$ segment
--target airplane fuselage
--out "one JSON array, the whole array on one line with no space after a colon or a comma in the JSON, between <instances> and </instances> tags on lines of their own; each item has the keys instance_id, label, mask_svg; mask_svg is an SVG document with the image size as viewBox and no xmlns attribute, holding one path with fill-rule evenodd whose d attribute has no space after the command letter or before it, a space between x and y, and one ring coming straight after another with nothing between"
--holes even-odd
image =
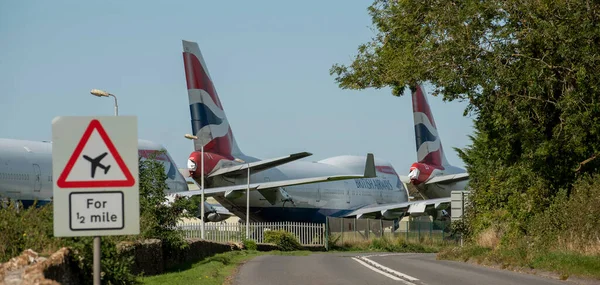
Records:
<instances>
[{"instance_id":1,"label":"airplane fuselage","mask_svg":"<svg viewBox=\"0 0 600 285\"><path fill-rule=\"evenodd\" d=\"M4 139L0 139L0 196L8 198L12 200L21 200L24 206L30 206L36 200L38 200L38 205L42 205L48 203L52 194L52 148L50 143L46 142L36 142Z\"/></svg>"},{"instance_id":2,"label":"airplane fuselage","mask_svg":"<svg viewBox=\"0 0 600 285\"><path fill-rule=\"evenodd\" d=\"M250 191L250 219L256 221L283 221L324 222L326 216L342 216L364 206L378 204L404 202L408 200L407 192L393 168L389 163L375 159L375 164L378 169L376 178L353 179L282 187L287 196L279 191L276 192L277 198L273 205L258 191ZM360 174L364 169L365 157L357 156L338 156L316 162L296 161L285 164L250 175L250 183L268 182L311 177L355 173ZM244 219L246 215L246 196L245 192L232 197L214 196L217 201L231 212ZM245 177L231 180L217 179L212 181L212 187L228 186L236 184L241 185L248 183ZM256 158L246 156L241 158L247 162L258 161Z\"/></svg>"}]
</instances>

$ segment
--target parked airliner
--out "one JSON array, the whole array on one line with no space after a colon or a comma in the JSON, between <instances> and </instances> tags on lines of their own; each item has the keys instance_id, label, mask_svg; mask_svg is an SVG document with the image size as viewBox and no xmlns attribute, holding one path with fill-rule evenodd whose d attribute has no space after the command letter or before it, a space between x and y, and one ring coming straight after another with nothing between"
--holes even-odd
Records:
<instances>
[{"instance_id":1,"label":"parked airliner","mask_svg":"<svg viewBox=\"0 0 600 285\"><path fill-rule=\"evenodd\" d=\"M196 42L183 41L183 58L188 94L192 131L195 138L194 143L195 151L190 154L188 162L189 175L199 184L201 184L202 145L203 147L205 191L206 195L212 196L222 205L237 216L245 219L247 172L250 168L250 219L256 221L291 221L324 222L326 216L343 217L374 217L388 219L396 219L407 213L420 214L445 208L449 205L449 198L415 201L408 201L407 192L395 170L389 162L373 158L372 153L366 156L338 156L314 162L296 161L312 154L305 152L298 153L274 159L262 160L244 154L238 146L206 65ZM176 193L174 194L189 195L197 195L200 190ZM262 141L268 138L256 138Z\"/></svg>"},{"instance_id":2,"label":"parked airliner","mask_svg":"<svg viewBox=\"0 0 600 285\"><path fill-rule=\"evenodd\" d=\"M30 207L36 200L38 205L43 205L48 203L52 200L53 190L52 163L52 143L47 141L34 141L11 139L0 139L0 199L5 198L20 201L24 207ZM152 154L160 150L165 150L164 153L156 154L154 159L163 162L167 179L168 192L180 192L188 190L187 182L178 169L167 151L159 144L145 140L138 140L138 154L143 159L147 159ZM217 205L205 203L206 213L205 221L220 221L233 215L225 209ZM106 172L109 168L105 168L99 163L104 156L90 159ZM167 196L172 200L174 196ZM95 168L92 168L92 175Z\"/></svg>"},{"instance_id":3,"label":"parked airliner","mask_svg":"<svg viewBox=\"0 0 600 285\"><path fill-rule=\"evenodd\" d=\"M452 190L464 190L467 188L469 176L467 172L463 169L450 165L446 159L440 137L434 119L433 114L427 100L425 90L421 85L417 85L416 90L412 95L412 106L413 110L415 138L417 153L417 161L411 165L408 177L408 181L402 181L412 183L425 199L450 197Z\"/></svg>"}]
</instances>

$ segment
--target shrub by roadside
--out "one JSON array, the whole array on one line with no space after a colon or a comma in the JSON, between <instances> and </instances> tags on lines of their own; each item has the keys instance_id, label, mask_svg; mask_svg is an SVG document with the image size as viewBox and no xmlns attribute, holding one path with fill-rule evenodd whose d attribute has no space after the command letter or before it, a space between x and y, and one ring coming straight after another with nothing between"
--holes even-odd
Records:
<instances>
[{"instance_id":1,"label":"shrub by roadside","mask_svg":"<svg viewBox=\"0 0 600 285\"><path fill-rule=\"evenodd\" d=\"M53 214L52 207L47 205L42 207L36 208L32 207L23 209L21 204L11 201L0 208L0 262L6 262L11 258L19 255L25 250L30 248L36 250L43 256L48 256L57 250L65 243L65 239L53 238ZM14 209L19 208L19 210Z\"/></svg>"},{"instance_id":2,"label":"shrub by roadside","mask_svg":"<svg viewBox=\"0 0 600 285\"><path fill-rule=\"evenodd\" d=\"M264 241L267 243L272 243L277 245L281 251L288 251L301 250L302 247L296 237L296 236L289 232L282 230L271 230L264 232Z\"/></svg>"},{"instance_id":3,"label":"shrub by roadside","mask_svg":"<svg viewBox=\"0 0 600 285\"><path fill-rule=\"evenodd\" d=\"M337 251L375 251L398 252L425 253L431 253L438 252L439 250L447 245L442 242L425 241L420 243L408 242L402 237L391 238L385 237L377 238L371 240L355 241L345 241L342 245L330 244L330 250Z\"/></svg>"},{"instance_id":4,"label":"shrub by roadside","mask_svg":"<svg viewBox=\"0 0 600 285\"><path fill-rule=\"evenodd\" d=\"M243 245L245 249L250 250L257 250L257 243L253 240L248 239L244 239L243 241Z\"/></svg>"},{"instance_id":5,"label":"shrub by roadside","mask_svg":"<svg viewBox=\"0 0 600 285\"><path fill-rule=\"evenodd\" d=\"M465 247L447 248L438 255L438 259L446 259L466 261L475 261L479 263L496 264L503 268L518 268L541 269L555 272L565 278L574 275L585 277L600 278L600 211L600 174L584 176L576 181L570 191L565 189L560 191L551 204L544 211L533 216L527 224L512 224L509 217L511 213L503 209L493 209L486 214L486 218L469 219L453 224L454 228L468 236ZM482 225L482 230L471 232L475 223ZM479 223L484 219L486 223Z\"/></svg>"},{"instance_id":6,"label":"shrub by roadside","mask_svg":"<svg viewBox=\"0 0 600 285\"><path fill-rule=\"evenodd\" d=\"M600 279L600 256L588 256L570 252L546 252L540 251L534 252L523 249L495 249L473 245L468 245L463 247L450 247L442 249L437 255L437 259L453 260L465 262L474 262L478 264L497 266L503 269L520 270L543 270L553 272L559 275L561 279L566 279L572 276L585 277Z\"/></svg>"}]
</instances>

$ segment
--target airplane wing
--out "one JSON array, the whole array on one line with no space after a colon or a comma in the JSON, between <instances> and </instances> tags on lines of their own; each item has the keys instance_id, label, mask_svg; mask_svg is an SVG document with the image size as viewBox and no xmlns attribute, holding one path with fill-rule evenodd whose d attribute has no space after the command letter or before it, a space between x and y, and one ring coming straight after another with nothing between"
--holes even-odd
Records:
<instances>
[{"instance_id":1,"label":"airplane wing","mask_svg":"<svg viewBox=\"0 0 600 285\"><path fill-rule=\"evenodd\" d=\"M276 181L260 183L251 183L249 186L245 184L211 188L205 189L205 196L214 196L225 193L235 191L245 191L248 187L251 190L261 190L265 189L289 186L305 184L334 181L339 180L351 179L368 178L363 175L337 175L335 176L328 176L307 178L288 180ZM173 195L185 196L189 197L197 195L201 195L202 190L193 190L189 191L174 192Z\"/></svg>"},{"instance_id":2,"label":"airplane wing","mask_svg":"<svg viewBox=\"0 0 600 285\"><path fill-rule=\"evenodd\" d=\"M296 160L312 155L312 153L304 152L296 153L287 156L271 159L237 165L226 167L220 168L213 172L206 177L212 177L216 176L223 175L230 177L240 176L245 177L247 174L248 168L250 168L252 174L274 167Z\"/></svg>"},{"instance_id":3,"label":"airplane wing","mask_svg":"<svg viewBox=\"0 0 600 285\"><path fill-rule=\"evenodd\" d=\"M464 180L469 179L469 174L467 173L460 173L458 174L453 174L435 177L425 182L425 184L432 184L437 183L444 184L451 183Z\"/></svg>"},{"instance_id":4,"label":"airplane wing","mask_svg":"<svg viewBox=\"0 0 600 285\"><path fill-rule=\"evenodd\" d=\"M251 190L259 190L257 191L272 189L276 189L280 187L325 182L350 179L371 178L376 177L376 173L373 154L368 153L364 172L363 174L343 175L337 175L305 178L286 180L257 183L252 183L249 185L244 184L220 187L209 188L204 190L205 196L212 196L223 195L228 196L234 192L239 191L244 191L248 188ZM201 195L202 190L193 190L191 191L184 191L171 193L172 195L176 195L190 197L190 196Z\"/></svg>"},{"instance_id":5,"label":"airplane wing","mask_svg":"<svg viewBox=\"0 0 600 285\"><path fill-rule=\"evenodd\" d=\"M451 198L446 196L445 198L411 201L399 203L379 204L371 205L360 208L344 216L345 217L355 217L357 218L374 216L381 213L384 217L401 217L404 213L413 214L425 214L430 211L444 209L450 206Z\"/></svg>"}]
</instances>

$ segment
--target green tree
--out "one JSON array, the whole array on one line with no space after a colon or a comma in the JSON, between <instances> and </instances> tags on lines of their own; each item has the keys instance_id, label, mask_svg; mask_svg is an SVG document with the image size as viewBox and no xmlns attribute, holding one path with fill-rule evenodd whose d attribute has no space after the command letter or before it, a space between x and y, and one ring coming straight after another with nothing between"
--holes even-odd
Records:
<instances>
[{"instance_id":1,"label":"green tree","mask_svg":"<svg viewBox=\"0 0 600 285\"><path fill-rule=\"evenodd\" d=\"M188 202L188 198L170 197L166 195L168 187L166 183L167 175L163 164L160 160L156 159L157 156L164 155L164 151L159 151L151 154L147 159L140 158L139 163L140 215L140 239L154 238L160 239L169 247L183 247L186 245L180 232L176 231L176 226L182 217L191 217L192 213L189 208L191 204Z\"/></svg>"},{"instance_id":2,"label":"green tree","mask_svg":"<svg viewBox=\"0 0 600 285\"><path fill-rule=\"evenodd\" d=\"M470 183L473 193L468 225L474 234L497 223L504 224L508 238L527 234L527 225L534 216L547 208L562 188L569 194L573 183L583 174L597 172L600 159L595 159L600 149L600 27L599 23L600 3L593 1L532 1L455 1L449 0L427 1L406 0L394 1L376 0L368 9L377 32L372 41L359 46L355 59L348 65L334 64L330 71L341 88L356 89L391 87L393 95L401 96L407 86L413 86L419 82L428 81L435 85L434 95L442 93L444 100L465 100L469 103L464 115L471 114L475 120L475 134L471 137L473 144L459 153L465 162L471 178Z\"/></svg>"}]
</instances>

